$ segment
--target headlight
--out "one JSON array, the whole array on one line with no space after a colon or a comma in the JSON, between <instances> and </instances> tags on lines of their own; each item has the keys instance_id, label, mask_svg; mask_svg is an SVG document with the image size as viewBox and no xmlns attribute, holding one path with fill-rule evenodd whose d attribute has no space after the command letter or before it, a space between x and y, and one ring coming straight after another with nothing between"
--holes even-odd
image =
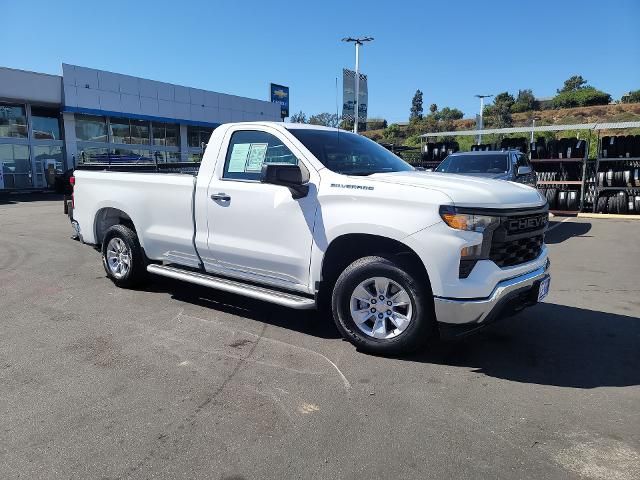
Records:
<instances>
[{"instance_id":1,"label":"headlight","mask_svg":"<svg viewBox=\"0 0 640 480\"><path fill-rule=\"evenodd\" d=\"M458 230L471 231L482 233L486 230L498 225L500 222L500 218L491 216L463 213L459 213L453 206L440 206L440 214L445 223L450 227Z\"/></svg>"}]
</instances>

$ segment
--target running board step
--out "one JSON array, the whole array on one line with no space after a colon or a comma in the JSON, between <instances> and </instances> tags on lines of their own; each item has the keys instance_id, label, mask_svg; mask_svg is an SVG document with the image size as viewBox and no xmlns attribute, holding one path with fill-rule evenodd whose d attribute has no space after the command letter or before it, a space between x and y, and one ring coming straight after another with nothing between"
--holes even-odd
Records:
<instances>
[{"instance_id":1,"label":"running board step","mask_svg":"<svg viewBox=\"0 0 640 480\"><path fill-rule=\"evenodd\" d=\"M210 275L165 265L150 264L146 267L149 273L155 274L187 282L244 296L296 309L311 309L315 308L315 303L314 299L306 297L258 286L247 284L237 281L216 277Z\"/></svg>"}]
</instances>

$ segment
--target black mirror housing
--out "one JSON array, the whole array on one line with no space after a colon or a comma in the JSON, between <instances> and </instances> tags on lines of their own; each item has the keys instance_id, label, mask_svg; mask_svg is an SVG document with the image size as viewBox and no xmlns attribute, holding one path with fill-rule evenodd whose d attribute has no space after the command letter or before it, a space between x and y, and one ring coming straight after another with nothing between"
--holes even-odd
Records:
<instances>
[{"instance_id":1,"label":"black mirror housing","mask_svg":"<svg viewBox=\"0 0 640 480\"><path fill-rule=\"evenodd\" d=\"M291 191L294 199L302 198L308 194L309 188L308 183L310 178L307 170L296 164L282 163L265 163L262 168L260 182L264 183L288 187Z\"/></svg>"}]
</instances>

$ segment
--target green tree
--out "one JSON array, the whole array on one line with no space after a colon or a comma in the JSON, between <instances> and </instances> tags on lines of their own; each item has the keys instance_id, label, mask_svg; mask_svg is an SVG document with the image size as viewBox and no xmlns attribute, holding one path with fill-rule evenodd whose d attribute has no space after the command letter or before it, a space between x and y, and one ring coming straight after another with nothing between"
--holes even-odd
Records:
<instances>
[{"instance_id":1,"label":"green tree","mask_svg":"<svg viewBox=\"0 0 640 480\"><path fill-rule=\"evenodd\" d=\"M432 103L429 108L430 113L433 114L437 112L438 108L437 104L433 103Z\"/></svg>"},{"instance_id":2,"label":"green tree","mask_svg":"<svg viewBox=\"0 0 640 480\"><path fill-rule=\"evenodd\" d=\"M307 123L307 118L305 113L301 111L290 116L290 122L293 123Z\"/></svg>"},{"instance_id":3,"label":"green tree","mask_svg":"<svg viewBox=\"0 0 640 480\"><path fill-rule=\"evenodd\" d=\"M499 128L511 127L513 123L511 112L511 108L515 102L515 100L513 96L507 92L503 92L496 95L494 98L493 104L485 107L483 114L492 126Z\"/></svg>"},{"instance_id":4,"label":"green tree","mask_svg":"<svg viewBox=\"0 0 640 480\"><path fill-rule=\"evenodd\" d=\"M401 135L400 127L396 124L391 124L385 129L383 134L384 140L390 143L398 143L397 140Z\"/></svg>"},{"instance_id":5,"label":"green tree","mask_svg":"<svg viewBox=\"0 0 640 480\"><path fill-rule=\"evenodd\" d=\"M444 107L439 111L433 114L434 118L437 120L445 121L458 120L463 118L463 112L458 109L454 108Z\"/></svg>"},{"instance_id":6,"label":"green tree","mask_svg":"<svg viewBox=\"0 0 640 480\"><path fill-rule=\"evenodd\" d=\"M623 103L640 103L640 90L634 90L636 91L631 91L627 94L622 96L621 101Z\"/></svg>"},{"instance_id":7,"label":"green tree","mask_svg":"<svg viewBox=\"0 0 640 480\"><path fill-rule=\"evenodd\" d=\"M412 121L418 120L423 118L423 93L418 89L413 97L410 111L410 115L409 119Z\"/></svg>"},{"instance_id":8,"label":"green tree","mask_svg":"<svg viewBox=\"0 0 640 480\"><path fill-rule=\"evenodd\" d=\"M611 103L611 95L589 86L590 87L581 88L577 90L561 92L553 98L552 104L555 109L585 106L604 105Z\"/></svg>"},{"instance_id":9,"label":"green tree","mask_svg":"<svg viewBox=\"0 0 640 480\"><path fill-rule=\"evenodd\" d=\"M557 93L573 92L578 90L583 89L588 87L587 82L582 76L578 75L574 75L565 81L562 89L558 89Z\"/></svg>"},{"instance_id":10,"label":"green tree","mask_svg":"<svg viewBox=\"0 0 640 480\"><path fill-rule=\"evenodd\" d=\"M511 107L511 111L515 113L532 111L538 109L538 103L535 99L535 97L531 89L526 89L522 90L519 90L515 102Z\"/></svg>"},{"instance_id":11,"label":"green tree","mask_svg":"<svg viewBox=\"0 0 640 480\"><path fill-rule=\"evenodd\" d=\"M340 120L337 114L333 113L323 112L310 117L308 122L309 124L326 126L329 127L338 127Z\"/></svg>"},{"instance_id":12,"label":"green tree","mask_svg":"<svg viewBox=\"0 0 640 480\"><path fill-rule=\"evenodd\" d=\"M341 129L350 131L353 130L354 126L354 121L349 119L344 118L340 120L339 127Z\"/></svg>"}]
</instances>

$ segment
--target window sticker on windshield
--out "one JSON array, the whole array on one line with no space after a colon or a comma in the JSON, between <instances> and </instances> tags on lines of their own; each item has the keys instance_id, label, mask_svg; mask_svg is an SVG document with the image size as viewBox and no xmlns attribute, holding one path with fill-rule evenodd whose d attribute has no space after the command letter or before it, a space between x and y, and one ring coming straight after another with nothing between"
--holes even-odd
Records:
<instances>
[{"instance_id":1,"label":"window sticker on windshield","mask_svg":"<svg viewBox=\"0 0 640 480\"><path fill-rule=\"evenodd\" d=\"M249 151L245 169L246 172L252 172L261 171L266 156L268 144L266 143L251 143Z\"/></svg>"},{"instance_id":2,"label":"window sticker on windshield","mask_svg":"<svg viewBox=\"0 0 640 480\"><path fill-rule=\"evenodd\" d=\"M231 154L227 171L230 173L241 173L245 172L247 160L251 145L249 142L244 144L234 144Z\"/></svg>"}]
</instances>

